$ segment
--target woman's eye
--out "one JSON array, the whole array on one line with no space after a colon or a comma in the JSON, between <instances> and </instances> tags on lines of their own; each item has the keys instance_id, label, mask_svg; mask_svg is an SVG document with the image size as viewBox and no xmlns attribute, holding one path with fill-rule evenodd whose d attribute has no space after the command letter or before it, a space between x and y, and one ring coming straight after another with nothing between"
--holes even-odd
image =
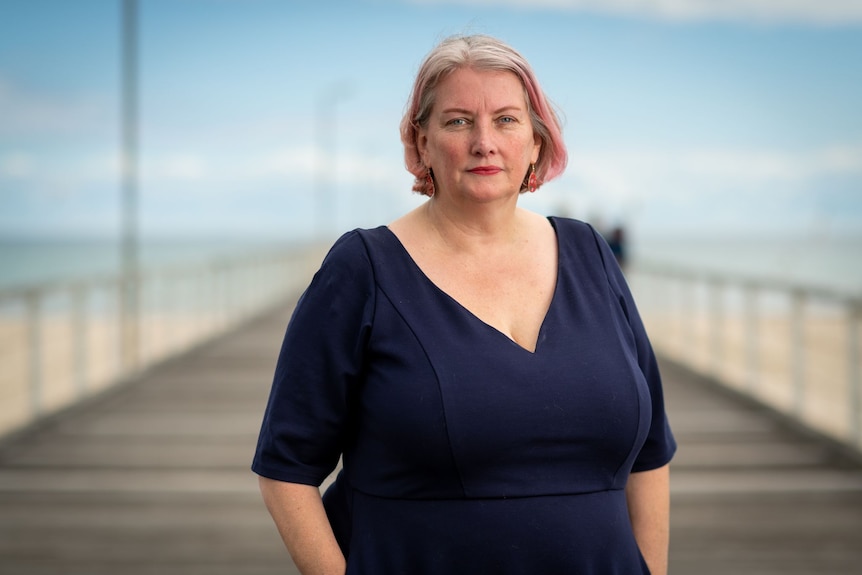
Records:
<instances>
[{"instance_id":1,"label":"woman's eye","mask_svg":"<svg viewBox=\"0 0 862 575\"><path fill-rule=\"evenodd\" d=\"M513 123L516 122L516 118L509 116L504 116L499 119L500 122L505 124L509 123Z\"/></svg>"},{"instance_id":2,"label":"woman's eye","mask_svg":"<svg viewBox=\"0 0 862 575\"><path fill-rule=\"evenodd\" d=\"M463 118L456 118L449 121L449 124L455 126L462 126L466 124L466 120Z\"/></svg>"}]
</instances>

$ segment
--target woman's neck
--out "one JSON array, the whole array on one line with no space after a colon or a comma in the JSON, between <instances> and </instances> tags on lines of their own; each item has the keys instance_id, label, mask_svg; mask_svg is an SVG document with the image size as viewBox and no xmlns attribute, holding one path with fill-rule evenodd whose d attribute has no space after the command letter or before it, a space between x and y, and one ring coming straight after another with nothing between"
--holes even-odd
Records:
<instances>
[{"instance_id":1,"label":"woman's neck","mask_svg":"<svg viewBox=\"0 0 862 575\"><path fill-rule=\"evenodd\" d=\"M459 252L467 253L479 250L485 251L490 247L503 247L517 241L522 234L519 224L523 214L513 201L504 205L490 204L471 206L454 206L440 198L432 197L422 207L423 215L431 230L446 246Z\"/></svg>"}]
</instances>

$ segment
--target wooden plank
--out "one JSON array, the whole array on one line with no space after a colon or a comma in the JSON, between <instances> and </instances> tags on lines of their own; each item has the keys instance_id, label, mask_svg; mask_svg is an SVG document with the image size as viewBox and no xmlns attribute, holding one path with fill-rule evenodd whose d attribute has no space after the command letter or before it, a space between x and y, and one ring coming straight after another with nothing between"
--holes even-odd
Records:
<instances>
[{"instance_id":1,"label":"wooden plank","mask_svg":"<svg viewBox=\"0 0 862 575\"><path fill-rule=\"evenodd\" d=\"M277 354L289 311L285 309L260 319L215 342L143 374L138 381L82 408L76 408L0 446L0 572L21 575L116 575L244 575L297 574L260 498L256 478L249 468Z\"/></svg>"},{"instance_id":2,"label":"wooden plank","mask_svg":"<svg viewBox=\"0 0 862 575\"><path fill-rule=\"evenodd\" d=\"M780 417L717 387L714 383L672 363L662 362L667 407L680 447L672 466L671 574L725 575L816 574L862 574L862 470L857 459L844 457L833 445L784 424Z\"/></svg>"}]
</instances>

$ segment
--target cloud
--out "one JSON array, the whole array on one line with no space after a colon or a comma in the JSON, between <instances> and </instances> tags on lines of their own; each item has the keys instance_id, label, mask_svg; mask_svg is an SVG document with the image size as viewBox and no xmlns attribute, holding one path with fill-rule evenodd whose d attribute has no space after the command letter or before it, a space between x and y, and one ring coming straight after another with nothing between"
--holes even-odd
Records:
<instances>
[{"instance_id":1,"label":"cloud","mask_svg":"<svg viewBox=\"0 0 862 575\"><path fill-rule=\"evenodd\" d=\"M34 172L34 162L32 157L28 154L20 152L13 152L4 155L0 155L0 179L21 180L25 180L33 176Z\"/></svg>"},{"instance_id":2,"label":"cloud","mask_svg":"<svg viewBox=\"0 0 862 575\"><path fill-rule=\"evenodd\" d=\"M744 228L745 207L756 197L763 212L789 225L817 215L859 223L862 219L862 203L847 200L862 181L862 143L800 151L786 151L771 149L668 149L583 151L572 149L569 169L559 181L552 182L537 194L523 197L525 207L544 213L563 213L586 218L600 217L607 222L649 214L648 221L659 228L731 220ZM144 151L139 168L141 198L153 206L175 205L176 218L222 210L250 209L267 204L277 211L301 201L321 183L338 199L343 226L353 225L351 217L365 224L388 220L412 206L411 177L401 166L400 150L376 153L363 150L345 150L321 163L313 145L250 149L188 149ZM42 157L19 150L0 155L0 201L23 198L37 206L58 199L90 202L96 192L113 198L118 188L119 161L115 150L82 152L71 158ZM323 183L316 176L322 168L326 170Z\"/></svg>"},{"instance_id":3,"label":"cloud","mask_svg":"<svg viewBox=\"0 0 862 575\"><path fill-rule=\"evenodd\" d=\"M573 154L569 170L570 176L576 178L588 187L614 198L630 198L640 195L644 190L665 195L690 195L690 190L667 185L674 182L681 183L709 182L711 186L732 189L757 187L762 188L781 188L793 184L806 184L823 177L836 176L862 177L862 145L845 145L801 152L766 150L711 149L676 151L634 151Z\"/></svg>"},{"instance_id":4,"label":"cloud","mask_svg":"<svg viewBox=\"0 0 862 575\"><path fill-rule=\"evenodd\" d=\"M171 181L184 183L191 182L202 182L208 179L208 173L213 171L207 159L199 153L176 153L178 154L158 155L143 166L147 177L160 181Z\"/></svg>"},{"instance_id":5,"label":"cloud","mask_svg":"<svg viewBox=\"0 0 862 575\"><path fill-rule=\"evenodd\" d=\"M22 201L37 203L61 199L90 198L95 194L111 190L119 186L119 162L116 154L109 151L86 150L73 154L51 154L16 150L4 153L0 152L0 201L9 201L12 197Z\"/></svg>"},{"instance_id":6,"label":"cloud","mask_svg":"<svg viewBox=\"0 0 862 575\"><path fill-rule=\"evenodd\" d=\"M375 187L388 189L401 188L409 190L413 178L401 166L401 158L345 150L335 157L319 157L313 144L240 153L233 149L226 150L151 152L143 154L139 170L143 193L162 194L175 194L178 189L184 194L204 193L209 196L234 194L238 188L247 189L275 184L281 188L296 189L312 189L319 183L344 189Z\"/></svg>"},{"instance_id":7,"label":"cloud","mask_svg":"<svg viewBox=\"0 0 862 575\"><path fill-rule=\"evenodd\" d=\"M725 21L777 23L838 24L862 24L862 3L857 0L638 0L462 0L461 4L508 6L526 9L549 9L652 18L671 21ZM414 0L423 4L454 4L456 0Z\"/></svg>"},{"instance_id":8,"label":"cloud","mask_svg":"<svg viewBox=\"0 0 862 575\"><path fill-rule=\"evenodd\" d=\"M638 219L645 214L662 229L683 225L694 226L730 218L738 228L750 225L768 215L792 229L794 222L807 221L814 217L851 222L862 226L862 203L847 200L862 184L862 143L802 151L718 149L668 150L642 150L587 152L572 150L569 168L560 180L549 185L535 198L526 198L534 209L545 212L566 213L583 218L598 218L607 221ZM753 210L746 208L756 201L761 208Z\"/></svg>"},{"instance_id":9,"label":"cloud","mask_svg":"<svg viewBox=\"0 0 862 575\"><path fill-rule=\"evenodd\" d=\"M23 137L46 136L50 137L67 136L90 139L95 135L114 134L118 121L117 106L104 97L92 94L55 94L29 89L0 76L0 125L0 138L12 138L19 139Z\"/></svg>"},{"instance_id":10,"label":"cloud","mask_svg":"<svg viewBox=\"0 0 862 575\"><path fill-rule=\"evenodd\" d=\"M833 147L801 153L786 153L771 151L708 151L688 153L681 156L679 168L682 172L700 176L721 178L728 181L746 181L754 183L784 183L805 181L821 177L843 174L853 174L862 175L862 147L847 147Z\"/></svg>"}]
</instances>

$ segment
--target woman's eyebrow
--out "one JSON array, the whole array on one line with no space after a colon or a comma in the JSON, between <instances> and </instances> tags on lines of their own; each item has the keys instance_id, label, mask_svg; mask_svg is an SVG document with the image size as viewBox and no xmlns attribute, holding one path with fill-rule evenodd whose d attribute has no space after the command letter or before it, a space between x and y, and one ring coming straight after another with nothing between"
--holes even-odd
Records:
<instances>
[{"instance_id":1,"label":"woman's eyebrow","mask_svg":"<svg viewBox=\"0 0 862 575\"><path fill-rule=\"evenodd\" d=\"M509 111L522 111L525 109L523 107L516 105L506 105L492 112L493 114L497 114ZM472 114L473 112L467 109L454 107L455 108L448 108L441 111L442 114L451 114L455 113L460 114Z\"/></svg>"}]
</instances>

